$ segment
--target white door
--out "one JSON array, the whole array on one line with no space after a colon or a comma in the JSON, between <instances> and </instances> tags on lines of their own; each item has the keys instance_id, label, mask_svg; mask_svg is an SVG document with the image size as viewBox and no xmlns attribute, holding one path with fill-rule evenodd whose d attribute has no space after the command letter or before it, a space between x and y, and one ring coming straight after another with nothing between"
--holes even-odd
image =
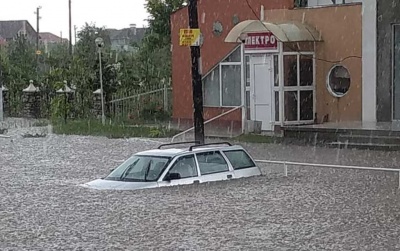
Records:
<instances>
[{"instance_id":1,"label":"white door","mask_svg":"<svg viewBox=\"0 0 400 251\"><path fill-rule=\"evenodd\" d=\"M272 66L272 55L266 55L258 56L252 55L250 61L250 74L251 78L250 89L250 106L251 120L260 121L262 122L262 131L272 131L273 127L272 114L273 110L272 103L272 85L273 81Z\"/></svg>"}]
</instances>

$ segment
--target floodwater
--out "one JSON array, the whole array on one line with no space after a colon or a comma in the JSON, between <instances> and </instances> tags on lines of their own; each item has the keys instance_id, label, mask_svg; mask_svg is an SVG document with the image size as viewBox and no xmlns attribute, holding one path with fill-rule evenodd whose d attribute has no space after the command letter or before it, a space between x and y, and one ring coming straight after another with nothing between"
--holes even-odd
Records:
<instances>
[{"instance_id":1,"label":"floodwater","mask_svg":"<svg viewBox=\"0 0 400 251\"><path fill-rule=\"evenodd\" d=\"M135 152L156 147L159 143L154 140L139 139L117 140L95 137L49 135L42 138L22 138L22 129L10 129L11 139L0 138L0 250L400 250L400 205L397 174L380 172L291 167L288 177L284 177L281 166L262 166L265 176L225 182L139 191L95 191L80 187L79 184L107 175L108 171ZM352 150L340 150L300 146L243 144L258 159L302 161L320 163L396 167L399 153L392 153Z\"/></svg>"}]
</instances>

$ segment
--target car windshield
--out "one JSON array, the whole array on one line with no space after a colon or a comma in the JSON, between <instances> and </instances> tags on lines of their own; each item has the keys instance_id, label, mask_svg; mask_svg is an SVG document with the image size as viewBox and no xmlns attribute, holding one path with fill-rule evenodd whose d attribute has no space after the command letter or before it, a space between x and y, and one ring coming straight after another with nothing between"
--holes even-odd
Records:
<instances>
[{"instance_id":1,"label":"car windshield","mask_svg":"<svg viewBox=\"0 0 400 251\"><path fill-rule=\"evenodd\" d=\"M169 157L142 156L135 155L126 161L107 176L104 180L126 181L135 182L152 182L156 181L165 169L170 159Z\"/></svg>"}]
</instances>

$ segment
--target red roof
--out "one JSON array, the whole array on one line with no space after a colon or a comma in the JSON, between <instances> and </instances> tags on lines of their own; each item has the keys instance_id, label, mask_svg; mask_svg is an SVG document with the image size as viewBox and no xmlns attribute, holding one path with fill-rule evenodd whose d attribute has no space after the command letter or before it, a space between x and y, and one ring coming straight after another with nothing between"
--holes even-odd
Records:
<instances>
[{"instance_id":1,"label":"red roof","mask_svg":"<svg viewBox=\"0 0 400 251\"><path fill-rule=\"evenodd\" d=\"M42 32L44 33L39 33L41 41L47 42L51 42L58 43L62 41L63 42L68 42L68 39L64 38L62 38L52 33L48 32Z\"/></svg>"}]
</instances>

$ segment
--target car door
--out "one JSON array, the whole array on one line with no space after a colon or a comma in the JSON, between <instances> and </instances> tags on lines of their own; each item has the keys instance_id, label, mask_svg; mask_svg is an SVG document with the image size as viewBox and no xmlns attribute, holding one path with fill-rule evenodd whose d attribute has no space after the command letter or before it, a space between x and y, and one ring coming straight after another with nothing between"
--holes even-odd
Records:
<instances>
[{"instance_id":1,"label":"car door","mask_svg":"<svg viewBox=\"0 0 400 251\"><path fill-rule=\"evenodd\" d=\"M166 174L161 177L161 181L158 182L158 186L160 187L180 185L185 185L194 183L199 182L198 168L197 167L194 154L183 156L176 159L171 166L166 172ZM168 180L168 177L172 174L179 174L180 178L176 179Z\"/></svg>"},{"instance_id":2,"label":"car door","mask_svg":"<svg viewBox=\"0 0 400 251\"><path fill-rule=\"evenodd\" d=\"M196 156L199 168L200 174L200 183L224 180L233 179L233 171L220 151L210 151L208 152L197 153Z\"/></svg>"}]
</instances>

